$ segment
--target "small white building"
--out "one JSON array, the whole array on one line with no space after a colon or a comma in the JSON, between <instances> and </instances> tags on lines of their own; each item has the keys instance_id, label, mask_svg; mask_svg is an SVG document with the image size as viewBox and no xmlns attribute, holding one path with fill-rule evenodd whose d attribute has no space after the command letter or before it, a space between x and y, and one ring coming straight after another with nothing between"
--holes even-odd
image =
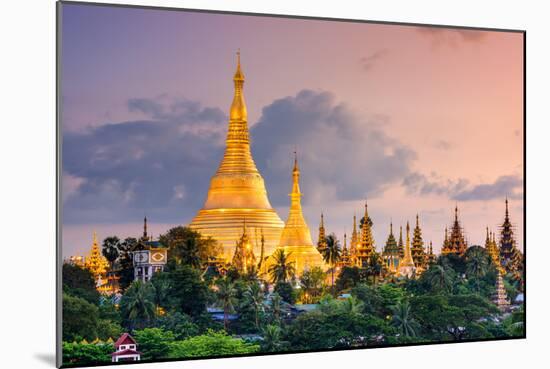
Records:
<instances>
[{"instance_id":1,"label":"small white building","mask_svg":"<svg viewBox=\"0 0 550 369\"><path fill-rule=\"evenodd\" d=\"M112 358L112 362L140 361L141 353L137 349L137 343L129 333L124 333L114 344L115 352L111 353Z\"/></svg>"}]
</instances>

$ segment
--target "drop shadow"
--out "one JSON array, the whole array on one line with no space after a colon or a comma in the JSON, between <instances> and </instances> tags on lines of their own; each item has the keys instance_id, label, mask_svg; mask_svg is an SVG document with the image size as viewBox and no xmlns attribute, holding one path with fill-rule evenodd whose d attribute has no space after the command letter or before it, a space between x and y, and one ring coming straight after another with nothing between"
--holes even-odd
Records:
<instances>
[{"instance_id":1,"label":"drop shadow","mask_svg":"<svg viewBox=\"0 0 550 369\"><path fill-rule=\"evenodd\" d=\"M55 354L51 353L35 353L34 356L35 358L44 363L48 364L53 367L56 367L56 358Z\"/></svg>"}]
</instances>

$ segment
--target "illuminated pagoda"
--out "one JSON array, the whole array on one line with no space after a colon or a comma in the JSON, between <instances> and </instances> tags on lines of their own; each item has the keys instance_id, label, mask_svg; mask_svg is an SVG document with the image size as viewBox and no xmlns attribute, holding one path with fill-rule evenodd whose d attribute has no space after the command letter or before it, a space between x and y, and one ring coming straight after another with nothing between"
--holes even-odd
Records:
<instances>
[{"instance_id":1,"label":"illuminated pagoda","mask_svg":"<svg viewBox=\"0 0 550 369\"><path fill-rule=\"evenodd\" d=\"M351 264L353 265L357 265L357 250L359 243L359 237L357 229L356 216L354 213L353 219L353 223L351 240L350 245L350 256Z\"/></svg>"},{"instance_id":2,"label":"illuminated pagoda","mask_svg":"<svg viewBox=\"0 0 550 369\"><path fill-rule=\"evenodd\" d=\"M398 272L401 276L405 276L409 278L413 277L416 271L416 267L412 256L410 244L410 228L409 223L407 220L406 231L406 240L405 245L404 256L401 260L398 268Z\"/></svg>"},{"instance_id":3,"label":"illuminated pagoda","mask_svg":"<svg viewBox=\"0 0 550 369\"><path fill-rule=\"evenodd\" d=\"M499 308L502 312L507 310L509 308L510 302L507 296L504 285L503 281L502 272L499 270L497 274L496 286L496 290L492 298L493 303Z\"/></svg>"},{"instance_id":4,"label":"illuminated pagoda","mask_svg":"<svg viewBox=\"0 0 550 369\"><path fill-rule=\"evenodd\" d=\"M443 255L444 254L456 254L462 256L465 252L467 248L467 243L464 236L462 227L459 221L458 216L458 208L456 205L455 210L455 216L450 236L448 238L447 229L446 227L445 234L445 240L441 251Z\"/></svg>"},{"instance_id":5,"label":"illuminated pagoda","mask_svg":"<svg viewBox=\"0 0 550 369\"><path fill-rule=\"evenodd\" d=\"M323 213L321 213L321 217L318 236L317 249L322 255L327 246L326 235L326 233L324 225L324 217Z\"/></svg>"},{"instance_id":6,"label":"illuminated pagoda","mask_svg":"<svg viewBox=\"0 0 550 369\"><path fill-rule=\"evenodd\" d=\"M413 239L412 243L411 252L414 262L418 269L425 269L426 265L426 254L424 248L424 243L422 237L422 233L421 229L419 225L419 217L417 213L416 218L416 223L415 227L413 231Z\"/></svg>"},{"instance_id":7,"label":"illuminated pagoda","mask_svg":"<svg viewBox=\"0 0 550 369\"><path fill-rule=\"evenodd\" d=\"M292 174L293 181L292 192L289 194L291 201L288 217L281 235L280 241L277 249L281 249L289 256L289 260L294 263L296 276L301 276L304 270L316 267L320 267L325 269L325 264L320 253L313 243L309 228L304 218L301 205L301 193L299 185L300 172L297 157L295 152L294 168Z\"/></svg>"},{"instance_id":8,"label":"illuminated pagoda","mask_svg":"<svg viewBox=\"0 0 550 369\"><path fill-rule=\"evenodd\" d=\"M253 247L250 241L247 231L246 224L246 219L243 222L242 234L240 238L236 243L234 254L232 260L232 266L237 269L240 273L245 274L254 271L256 268L256 258L253 251Z\"/></svg>"},{"instance_id":9,"label":"illuminated pagoda","mask_svg":"<svg viewBox=\"0 0 550 369\"><path fill-rule=\"evenodd\" d=\"M499 250L494 237L494 233L489 231L489 227L486 227L486 233L485 248L490 257L492 262L495 266L498 269L502 271L502 267L500 263L500 255Z\"/></svg>"},{"instance_id":10,"label":"illuminated pagoda","mask_svg":"<svg viewBox=\"0 0 550 369\"><path fill-rule=\"evenodd\" d=\"M393 225L390 221L390 232L385 245L382 255L385 264L389 271L393 273L398 271L399 264L401 258L400 251L398 245L393 233Z\"/></svg>"},{"instance_id":11,"label":"illuminated pagoda","mask_svg":"<svg viewBox=\"0 0 550 369\"><path fill-rule=\"evenodd\" d=\"M101 281L106 275L108 268L108 262L106 258L102 254L97 240L97 236L95 230L93 233L93 239L92 246L88 255L85 259L84 263L84 267L90 271L96 281L102 284Z\"/></svg>"},{"instance_id":12,"label":"illuminated pagoda","mask_svg":"<svg viewBox=\"0 0 550 369\"><path fill-rule=\"evenodd\" d=\"M258 170L251 154L249 134L247 122L247 110L243 94L243 87L245 78L240 66L240 53L237 53L237 68L233 79L234 83L234 97L230 109L228 130L224 155L215 175L211 178L210 185L204 205L189 225L194 230L199 232L205 237L210 236L222 244L222 256L226 261L230 261L234 250L234 242L239 239L242 233L242 220L246 218L248 228L253 229L262 229L265 237L265 251L268 255L272 253L279 242L284 224L270 203L263 178ZM261 250L255 250L257 254Z\"/></svg>"},{"instance_id":13,"label":"illuminated pagoda","mask_svg":"<svg viewBox=\"0 0 550 369\"><path fill-rule=\"evenodd\" d=\"M505 218L503 223L500 227L500 236L499 247L501 264L506 272L512 274L516 280L522 280L523 268L523 256L517 247L512 224L509 217L508 200L507 198L505 201Z\"/></svg>"},{"instance_id":14,"label":"illuminated pagoda","mask_svg":"<svg viewBox=\"0 0 550 369\"><path fill-rule=\"evenodd\" d=\"M400 259L402 259L404 256L404 247L402 231L402 226L400 226L400 231L398 245Z\"/></svg>"},{"instance_id":15,"label":"illuminated pagoda","mask_svg":"<svg viewBox=\"0 0 550 369\"><path fill-rule=\"evenodd\" d=\"M368 263L370 256L374 254L375 250L374 238L373 238L371 226L369 221L368 208L367 202L365 202L365 211L363 221L361 228L361 239L356 251L357 262L358 266L362 267Z\"/></svg>"},{"instance_id":16,"label":"illuminated pagoda","mask_svg":"<svg viewBox=\"0 0 550 369\"><path fill-rule=\"evenodd\" d=\"M436 262L437 256L434 254L433 249L432 241L430 241L426 255L427 266Z\"/></svg>"},{"instance_id":17,"label":"illuminated pagoda","mask_svg":"<svg viewBox=\"0 0 550 369\"><path fill-rule=\"evenodd\" d=\"M345 232L344 234L344 241L341 253L341 258L339 264L340 267L345 267L350 266L352 265L350 251L348 247L347 246L347 236Z\"/></svg>"}]
</instances>

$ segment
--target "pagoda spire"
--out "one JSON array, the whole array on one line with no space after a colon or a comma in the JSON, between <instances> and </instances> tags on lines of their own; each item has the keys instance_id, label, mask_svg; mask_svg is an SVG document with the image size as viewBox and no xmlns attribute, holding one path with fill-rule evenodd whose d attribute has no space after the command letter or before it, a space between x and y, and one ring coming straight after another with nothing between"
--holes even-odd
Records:
<instances>
[{"instance_id":1,"label":"pagoda spire","mask_svg":"<svg viewBox=\"0 0 550 369\"><path fill-rule=\"evenodd\" d=\"M404 256L399 265L399 273L404 276L412 277L416 269L414 261L412 257L410 245L410 228L409 223L407 220L406 229L406 240L405 245Z\"/></svg>"},{"instance_id":2,"label":"pagoda spire","mask_svg":"<svg viewBox=\"0 0 550 369\"><path fill-rule=\"evenodd\" d=\"M370 222L369 223L368 204L365 200L365 209L361 231L361 241L357 250L358 263L361 267L367 262L370 257L375 251L375 247Z\"/></svg>"},{"instance_id":3,"label":"pagoda spire","mask_svg":"<svg viewBox=\"0 0 550 369\"><path fill-rule=\"evenodd\" d=\"M145 240L149 239L148 238L147 229L147 218L145 215L144 220L143 230L143 234L142 238Z\"/></svg>"},{"instance_id":4,"label":"pagoda spire","mask_svg":"<svg viewBox=\"0 0 550 369\"><path fill-rule=\"evenodd\" d=\"M416 266L423 269L427 265L426 254L424 248L424 242L422 236L422 232L419 223L419 216L420 215L416 214L416 223L413 234L412 249L411 247L412 256Z\"/></svg>"},{"instance_id":5,"label":"pagoda spire","mask_svg":"<svg viewBox=\"0 0 550 369\"><path fill-rule=\"evenodd\" d=\"M400 229L398 245L399 253L401 258L403 258L404 254L404 247L403 238L402 227L400 224Z\"/></svg>"},{"instance_id":6,"label":"pagoda spire","mask_svg":"<svg viewBox=\"0 0 550 369\"><path fill-rule=\"evenodd\" d=\"M319 228L318 239L317 248L321 253L325 250L326 246L326 232L324 224L324 215L321 211L320 223Z\"/></svg>"},{"instance_id":7,"label":"pagoda spire","mask_svg":"<svg viewBox=\"0 0 550 369\"><path fill-rule=\"evenodd\" d=\"M393 232L393 225L391 220L390 223L390 232L387 239L382 255L386 265L390 272L395 272L399 264L399 261L401 257L399 248L395 239Z\"/></svg>"}]
</instances>

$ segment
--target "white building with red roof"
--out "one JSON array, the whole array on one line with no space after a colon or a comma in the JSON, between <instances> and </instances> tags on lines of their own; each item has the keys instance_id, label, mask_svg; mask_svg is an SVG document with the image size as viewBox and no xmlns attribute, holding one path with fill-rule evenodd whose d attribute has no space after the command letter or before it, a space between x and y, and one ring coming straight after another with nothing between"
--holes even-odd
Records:
<instances>
[{"instance_id":1,"label":"white building with red roof","mask_svg":"<svg viewBox=\"0 0 550 369\"><path fill-rule=\"evenodd\" d=\"M141 352L137 351L137 343L129 333L124 333L114 344L115 352L111 353L112 358L112 362L136 361L140 361Z\"/></svg>"}]
</instances>

